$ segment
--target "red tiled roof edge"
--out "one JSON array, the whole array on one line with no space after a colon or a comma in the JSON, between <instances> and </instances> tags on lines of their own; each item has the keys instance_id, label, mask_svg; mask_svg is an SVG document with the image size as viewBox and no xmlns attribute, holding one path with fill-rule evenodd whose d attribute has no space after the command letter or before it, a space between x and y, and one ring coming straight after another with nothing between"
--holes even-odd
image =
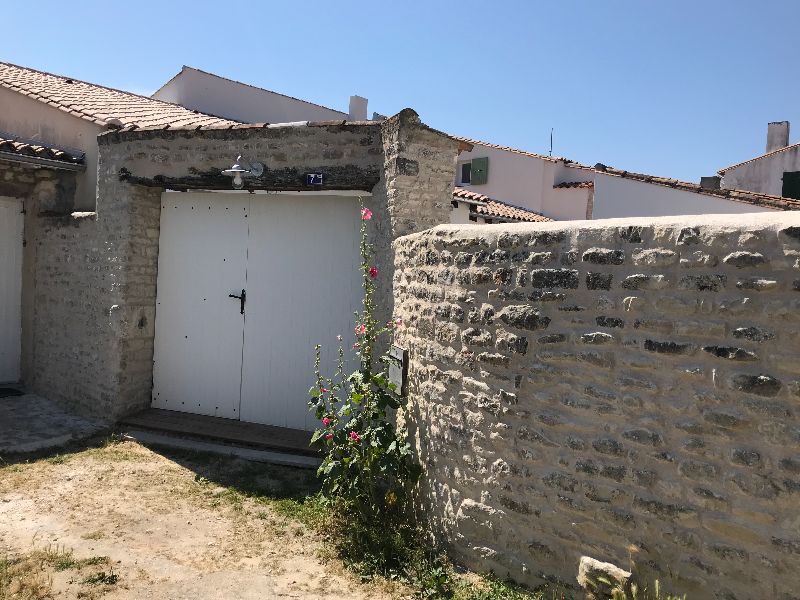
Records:
<instances>
[{"instance_id":1,"label":"red tiled roof edge","mask_svg":"<svg viewBox=\"0 0 800 600\"><path fill-rule=\"evenodd\" d=\"M482 216L506 219L511 219L524 222L549 222L554 220L536 212L505 202L494 199L482 194L458 187L455 187L453 191L453 198L460 201L464 201L475 205L475 212Z\"/></svg>"},{"instance_id":2,"label":"red tiled roof edge","mask_svg":"<svg viewBox=\"0 0 800 600\"><path fill-rule=\"evenodd\" d=\"M548 156L532 152L487 142L464 137L455 135L450 135L453 139L472 145L480 145L517 154L538 158L552 162L557 162L564 159L557 157Z\"/></svg>"},{"instance_id":3,"label":"red tiled roof edge","mask_svg":"<svg viewBox=\"0 0 800 600\"><path fill-rule=\"evenodd\" d=\"M557 184L552 187L555 189L563 189L586 188L594 188L594 181L573 181L571 182L564 182Z\"/></svg>"},{"instance_id":4,"label":"red tiled roof edge","mask_svg":"<svg viewBox=\"0 0 800 600\"><path fill-rule=\"evenodd\" d=\"M137 126L135 116L126 114L115 114L115 107L110 105L127 97L145 105L163 107L170 112L169 119L174 122L186 121L200 123L216 123L234 125L238 122L191 110L180 105L159 100L131 92L6 62L0 61L0 86L45 104L53 108L103 127L109 127L109 121L121 117L131 121L127 126ZM77 84L98 90L102 90L109 94L109 98L97 100L97 104L107 103L108 108L104 110L90 109L87 103L82 106L76 101L64 101L59 89L54 86L56 82L67 85ZM44 86L42 81L21 82L22 76L28 74L43 78L52 78L50 86ZM137 116L139 120L153 120L154 114ZM13 76L2 70L16 70ZM132 112L141 112L141 106L136 106ZM46 87L49 94L42 93ZM154 116L158 117L157 110Z\"/></svg>"},{"instance_id":5,"label":"red tiled roof edge","mask_svg":"<svg viewBox=\"0 0 800 600\"><path fill-rule=\"evenodd\" d=\"M0 137L0 153L6 153L62 162L75 165L80 165L84 164L84 155L76 156L65 150L52 146L40 144L35 144L17 140Z\"/></svg>"},{"instance_id":6,"label":"red tiled roof edge","mask_svg":"<svg viewBox=\"0 0 800 600\"><path fill-rule=\"evenodd\" d=\"M599 174L624 178L673 188L688 192L701 194L759 206L763 206L780 210L800 210L800 201L788 198L743 190L720 188L704 188L697 184L664 177L655 176L631 172L618 169L611 167L605 166L601 168L590 168Z\"/></svg>"},{"instance_id":7,"label":"red tiled roof edge","mask_svg":"<svg viewBox=\"0 0 800 600\"><path fill-rule=\"evenodd\" d=\"M730 170L762 159L768 157L772 156L791 149L800 147L800 143L795 143L763 154L727 167L718 170L717 173L721 175Z\"/></svg>"}]
</instances>

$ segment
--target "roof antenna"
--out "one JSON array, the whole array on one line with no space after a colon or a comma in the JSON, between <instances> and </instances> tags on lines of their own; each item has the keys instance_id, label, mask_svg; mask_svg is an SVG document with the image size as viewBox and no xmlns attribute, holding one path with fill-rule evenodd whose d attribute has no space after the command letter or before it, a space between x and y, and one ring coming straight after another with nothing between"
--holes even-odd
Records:
<instances>
[{"instance_id":1,"label":"roof antenna","mask_svg":"<svg viewBox=\"0 0 800 600\"><path fill-rule=\"evenodd\" d=\"M551 128L550 139L550 145L549 156L552 157L553 145L553 128Z\"/></svg>"}]
</instances>

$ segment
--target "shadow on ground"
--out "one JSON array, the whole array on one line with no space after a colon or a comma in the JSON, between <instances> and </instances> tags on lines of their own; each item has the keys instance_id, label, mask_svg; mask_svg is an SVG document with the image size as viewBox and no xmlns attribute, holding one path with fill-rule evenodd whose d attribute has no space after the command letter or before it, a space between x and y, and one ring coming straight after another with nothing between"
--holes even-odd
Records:
<instances>
[{"instance_id":1,"label":"shadow on ground","mask_svg":"<svg viewBox=\"0 0 800 600\"><path fill-rule=\"evenodd\" d=\"M234 456L167 447L162 445L137 442L136 443L195 473L196 480L235 490L245 495L266 496L272 499L302 501L308 496L316 494L321 487L315 470L245 460ZM123 439L119 431L109 431L79 440L69 441L58 447L44 448L28 452L0 453L0 466L45 460L57 463L63 461L70 455L115 444Z\"/></svg>"}]
</instances>

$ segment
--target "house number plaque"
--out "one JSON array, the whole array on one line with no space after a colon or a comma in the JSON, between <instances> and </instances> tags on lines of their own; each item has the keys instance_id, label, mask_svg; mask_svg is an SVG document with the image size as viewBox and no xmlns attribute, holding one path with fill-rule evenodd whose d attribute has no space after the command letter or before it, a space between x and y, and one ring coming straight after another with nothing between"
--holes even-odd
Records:
<instances>
[{"instance_id":1,"label":"house number plaque","mask_svg":"<svg viewBox=\"0 0 800 600\"><path fill-rule=\"evenodd\" d=\"M396 392L398 395L405 396L407 392L408 358L408 351L396 345L392 345L389 350L388 371L389 381L396 385Z\"/></svg>"}]
</instances>

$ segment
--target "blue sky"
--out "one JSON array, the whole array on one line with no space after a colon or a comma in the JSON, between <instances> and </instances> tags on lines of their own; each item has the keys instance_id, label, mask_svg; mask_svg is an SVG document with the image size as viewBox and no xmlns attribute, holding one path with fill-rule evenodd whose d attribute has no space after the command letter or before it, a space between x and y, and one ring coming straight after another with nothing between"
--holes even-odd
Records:
<instances>
[{"instance_id":1,"label":"blue sky","mask_svg":"<svg viewBox=\"0 0 800 600\"><path fill-rule=\"evenodd\" d=\"M800 3L795 0L554 1L390 1L178 2L50 2L36 2L4 3L2 60L142 93L151 93L186 64L346 111L349 94L368 96L371 110L390 115L409 105L431 126L456 134L544 153L548 151L550 128L554 128L554 154L587 163L602 162L620 168L695 181L717 169L764 152L767 121L792 120L795 130L790 141L800 140L800 78L798 74Z\"/></svg>"}]
</instances>

